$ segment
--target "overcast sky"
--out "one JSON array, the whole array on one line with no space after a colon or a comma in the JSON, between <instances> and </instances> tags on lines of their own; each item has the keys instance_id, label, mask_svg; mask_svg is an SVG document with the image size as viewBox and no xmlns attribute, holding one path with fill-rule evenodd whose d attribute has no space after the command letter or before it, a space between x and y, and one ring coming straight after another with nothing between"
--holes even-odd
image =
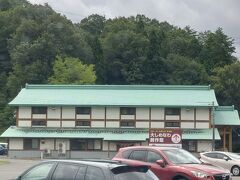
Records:
<instances>
[{"instance_id":1,"label":"overcast sky","mask_svg":"<svg viewBox=\"0 0 240 180\"><path fill-rule=\"evenodd\" d=\"M221 26L226 34L235 40L236 54L240 59L240 0L30 0L28 1L34 4L42 4L47 3L56 11L63 14L74 22L80 22L84 18L92 14L98 14L103 15L107 18L112 18L120 16L134 16L138 14L143 14L150 18L155 18L161 21L166 21L174 25L182 27L189 26L198 31L204 31L209 30L214 31Z\"/></svg>"}]
</instances>

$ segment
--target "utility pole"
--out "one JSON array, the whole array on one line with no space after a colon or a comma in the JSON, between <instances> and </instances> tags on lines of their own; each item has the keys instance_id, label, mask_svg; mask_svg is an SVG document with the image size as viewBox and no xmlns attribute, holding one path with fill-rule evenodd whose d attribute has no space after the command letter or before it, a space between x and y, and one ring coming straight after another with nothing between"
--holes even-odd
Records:
<instances>
[{"instance_id":1,"label":"utility pole","mask_svg":"<svg viewBox=\"0 0 240 180\"><path fill-rule=\"evenodd\" d=\"M213 133L212 136L212 151L215 151L215 124L214 109L214 101L212 101L212 109L211 114L212 128L213 131L211 132Z\"/></svg>"}]
</instances>

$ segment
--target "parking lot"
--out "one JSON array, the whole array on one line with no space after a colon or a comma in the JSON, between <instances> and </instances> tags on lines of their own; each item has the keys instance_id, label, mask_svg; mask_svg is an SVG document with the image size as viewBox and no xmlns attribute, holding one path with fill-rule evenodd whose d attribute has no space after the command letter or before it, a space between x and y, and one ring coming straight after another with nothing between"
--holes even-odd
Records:
<instances>
[{"instance_id":1,"label":"parking lot","mask_svg":"<svg viewBox=\"0 0 240 180\"><path fill-rule=\"evenodd\" d=\"M14 179L24 171L30 167L42 161L40 160L23 160L13 159L9 159L5 157L0 156L0 179L3 180L9 180ZM240 177L233 177L233 180L240 180Z\"/></svg>"}]
</instances>

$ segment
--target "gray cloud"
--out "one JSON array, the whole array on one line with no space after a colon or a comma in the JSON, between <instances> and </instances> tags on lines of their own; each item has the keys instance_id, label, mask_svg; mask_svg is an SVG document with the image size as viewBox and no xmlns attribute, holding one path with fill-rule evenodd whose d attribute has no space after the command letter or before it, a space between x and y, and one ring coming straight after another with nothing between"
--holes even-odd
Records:
<instances>
[{"instance_id":1,"label":"gray cloud","mask_svg":"<svg viewBox=\"0 0 240 180\"><path fill-rule=\"evenodd\" d=\"M240 57L240 22L238 18L240 15L239 6L240 8L240 1L238 0L164 0L28 0L32 3L41 4L47 3L56 11L63 14L74 22L80 22L85 17L92 14L98 14L103 15L107 18L112 18L122 16L129 16L139 14L143 14L150 18L155 18L161 21L167 21L172 24L182 27L189 26L198 31L215 30L219 27L223 28L224 32L235 40L236 56Z\"/></svg>"}]
</instances>

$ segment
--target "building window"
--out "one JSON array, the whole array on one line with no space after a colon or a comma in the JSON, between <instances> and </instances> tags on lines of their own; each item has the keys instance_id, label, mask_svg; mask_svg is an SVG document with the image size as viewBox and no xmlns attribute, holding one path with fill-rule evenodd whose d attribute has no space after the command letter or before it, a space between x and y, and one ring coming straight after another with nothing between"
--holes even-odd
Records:
<instances>
[{"instance_id":1,"label":"building window","mask_svg":"<svg viewBox=\"0 0 240 180\"><path fill-rule=\"evenodd\" d=\"M47 114L47 107L32 107L32 114Z\"/></svg>"},{"instance_id":2,"label":"building window","mask_svg":"<svg viewBox=\"0 0 240 180\"><path fill-rule=\"evenodd\" d=\"M178 129L180 126L180 122L165 122L165 127L173 128L177 127Z\"/></svg>"},{"instance_id":3,"label":"building window","mask_svg":"<svg viewBox=\"0 0 240 180\"><path fill-rule=\"evenodd\" d=\"M79 121L76 121L75 127L76 126L83 126L87 127L85 126L90 127L90 121L85 121L87 120L83 121L85 120L81 121L83 120Z\"/></svg>"},{"instance_id":4,"label":"building window","mask_svg":"<svg viewBox=\"0 0 240 180\"><path fill-rule=\"evenodd\" d=\"M135 122L131 120L132 121L120 121L120 127L135 127Z\"/></svg>"},{"instance_id":5,"label":"building window","mask_svg":"<svg viewBox=\"0 0 240 180\"><path fill-rule=\"evenodd\" d=\"M32 120L32 126L46 126L46 120Z\"/></svg>"},{"instance_id":6,"label":"building window","mask_svg":"<svg viewBox=\"0 0 240 180\"><path fill-rule=\"evenodd\" d=\"M97 150L101 150L102 148L102 142L101 140L85 139L74 139L70 140L70 149L73 150L79 150L83 151L92 150L92 151Z\"/></svg>"},{"instance_id":7,"label":"building window","mask_svg":"<svg viewBox=\"0 0 240 180\"><path fill-rule=\"evenodd\" d=\"M123 115L135 115L136 113L136 108L125 107L121 107L120 110L120 114Z\"/></svg>"},{"instance_id":8,"label":"building window","mask_svg":"<svg viewBox=\"0 0 240 180\"><path fill-rule=\"evenodd\" d=\"M165 111L165 115L174 115L179 116L180 114L180 108L166 108Z\"/></svg>"},{"instance_id":9,"label":"building window","mask_svg":"<svg viewBox=\"0 0 240 180\"><path fill-rule=\"evenodd\" d=\"M40 143L39 139L24 139L24 150L38 150L40 145Z\"/></svg>"},{"instance_id":10,"label":"building window","mask_svg":"<svg viewBox=\"0 0 240 180\"><path fill-rule=\"evenodd\" d=\"M182 141L183 149L184 149L191 152L197 152L197 141L188 141L184 140Z\"/></svg>"},{"instance_id":11,"label":"building window","mask_svg":"<svg viewBox=\"0 0 240 180\"><path fill-rule=\"evenodd\" d=\"M91 113L91 108L89 107L76 107L76 114L81 115L90 115Z\"/></svg>"}]
</instances>

